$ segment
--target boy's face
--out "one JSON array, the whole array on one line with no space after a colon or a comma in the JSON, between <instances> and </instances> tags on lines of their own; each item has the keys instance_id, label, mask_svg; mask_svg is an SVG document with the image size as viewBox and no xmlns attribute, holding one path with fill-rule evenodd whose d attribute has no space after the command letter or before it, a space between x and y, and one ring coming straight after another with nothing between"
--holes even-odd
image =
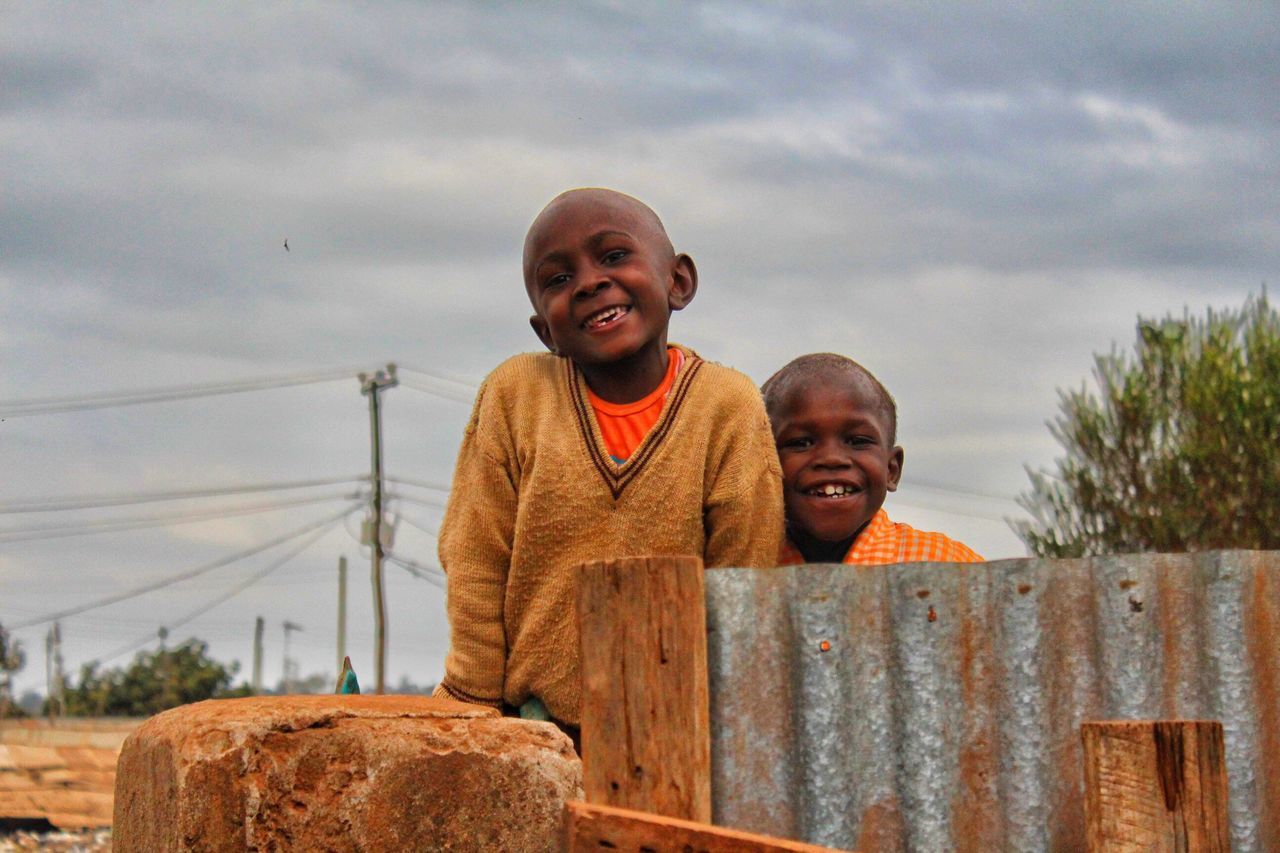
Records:
<instances>
[{"instance_id":1,"label":"boy's face","mask_svg":"<svg viewBox=\"0 0 1280 853\"><path fill-rule=\"evenodd\" d=\"M567 194L550 204L535 221L525 242L524 281L535 312L529 322L547 347L585 367L605 365L652 351L665 353L669 312L681 309L691 301L696 290L696 271L689 256L675 254L654 215L629 197L606 190L582 190Z\"/></svg>"},{"instance_id":2,"label":"boy's face","mask_svg":"<svg viewBox=\"0 0 1280 853\"><path fill-rule=\"evenodd\" d=\"M783 473L786 516L793 535L806 536L832 544L849 538L862 528L881 507L888 492L897 489L904 458L902 447L889 447L886 417L874 387L861 376L840 373L805 383L789 392L771 421Z\"/></svg>"}]
</instances>

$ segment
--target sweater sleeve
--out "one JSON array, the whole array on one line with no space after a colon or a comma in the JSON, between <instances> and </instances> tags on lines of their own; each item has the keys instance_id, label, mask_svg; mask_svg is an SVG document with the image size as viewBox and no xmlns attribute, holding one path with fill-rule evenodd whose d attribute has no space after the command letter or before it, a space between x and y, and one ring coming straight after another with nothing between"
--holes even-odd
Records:
<instances>
[{"instance_id":1,"label":"sweater sleeve","mask_svg":"<svg viewBox=\"0 0 1280 853\"><path fill-rule=\"evenodd\" d=\"M742 377L741 404L729 411L720 432L723 442L717 455L717 466L704 510L706 533L704 564L708 567L775 567L778 563L779 549L784 537L784 518L781 469L762 399L748 379Z\"/></svg>"},{"instance_id":2,"label":"sweater sleeve","mask_svg":"<svg viewBox=\"0 0 1280 853\"><path fill-rule=\"evenodd\" d=\"M507 651L503 612L516 512L516 487L510 462L510 441L500 440L505 421L488 380L479 393L461 445L447 508L440 528L439 557L448 579L447 610L452 637L445 663L445 673L436 694L472 703L501 706Z\"/></svg>"}]
</instances>

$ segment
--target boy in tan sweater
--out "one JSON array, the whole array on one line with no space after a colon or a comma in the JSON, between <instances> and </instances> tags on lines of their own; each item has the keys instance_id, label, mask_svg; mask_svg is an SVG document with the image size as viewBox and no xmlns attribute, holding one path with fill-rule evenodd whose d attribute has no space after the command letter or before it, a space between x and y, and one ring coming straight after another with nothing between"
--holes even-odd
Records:
<instances>
[{"instance_id":1,"label":"boy in tan sweater","mask_svg":"<svg viewBox=\"0 0 1280 853\"><path fill-rule=\"evenodd\" d=\"M773 566L783 531L781 474L761 396L747 377L667 342L668 318L691 302L697 290L697 271L690 256L676 253L656 213L634 198L610 190L581 188L559 195L536 217L526 237L523 262L526 291L534 310L530 325L551 353L515 355L485 378L466 428L440 536L439 557L447 574L451 646L437 695L498 707L546 710L560 724L577 727L581 690L574 608L576 565L592 560L649 555L698 555L707 566Z\"/></svg>"}]
</instances>

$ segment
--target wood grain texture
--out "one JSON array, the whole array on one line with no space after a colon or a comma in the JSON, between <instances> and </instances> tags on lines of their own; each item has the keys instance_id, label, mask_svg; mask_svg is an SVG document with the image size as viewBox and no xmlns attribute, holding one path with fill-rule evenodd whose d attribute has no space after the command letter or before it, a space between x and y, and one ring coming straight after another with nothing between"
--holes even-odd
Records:
<instances>
[{"instance_id":1,"label":"wood grain texture","mask_svg":"<svg viewBox=\"0 0 1280 853\"><path fill-rule=\"evenodd\" d=\"M1097 851L1229 851L1228 793L1222 724L1214 721L1116 721L1083 723L1081 731L1084 745L1085 811L1087 850Z\"/></svg>"},{"instance_id":2,"label":"wood grain texture","mask_svg":"<svg viewBox=\"0 0 1280 853\"><path fill-rule=\"evenodd\" d=\"M577 802L566 803L566 841L564 849L570 853L601 853L606 850L621 853L658 853L692 851L702 853L834 853L829 848L712 826L707 824L665 817L629 810Z\"/></svg>"},{"instance_id":3,"label":"wood grain texture","mask_svg":"<svg viewBox=\"0 0 1280 853\"><path fill-rule=\"evenodd\" d=\"M592 804L614 806L707 823L711 820L709 711L703 568L699 558L666 556L595 562L581 566L578 605L583 677L581 735L585 798Z\"/></svg>"}]
</instances>

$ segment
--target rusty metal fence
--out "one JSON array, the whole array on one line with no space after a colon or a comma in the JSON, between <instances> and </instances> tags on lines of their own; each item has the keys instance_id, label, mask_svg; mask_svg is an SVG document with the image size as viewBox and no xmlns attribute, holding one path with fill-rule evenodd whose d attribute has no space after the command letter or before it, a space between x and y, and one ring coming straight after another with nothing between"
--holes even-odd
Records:
<instances>
[{"instance_id":1,"label":"rusty metal fence","mask_svg":"<svg viewBox=\"0 0 1280 853\"><path fill-rule=\"evenodd\" d=\"M1081 721L1101 719L1210 718L1225 724L1233 850L1280 851L1280 553L1235 551L1187 555L1142 555L1074 560L1009 560L983 564L917 564L878 567L802 566L764 570L718 569L707 573L714 813L717 824L836 847L870 850L1084 850Z\"/></svg>"}]
</instances>

